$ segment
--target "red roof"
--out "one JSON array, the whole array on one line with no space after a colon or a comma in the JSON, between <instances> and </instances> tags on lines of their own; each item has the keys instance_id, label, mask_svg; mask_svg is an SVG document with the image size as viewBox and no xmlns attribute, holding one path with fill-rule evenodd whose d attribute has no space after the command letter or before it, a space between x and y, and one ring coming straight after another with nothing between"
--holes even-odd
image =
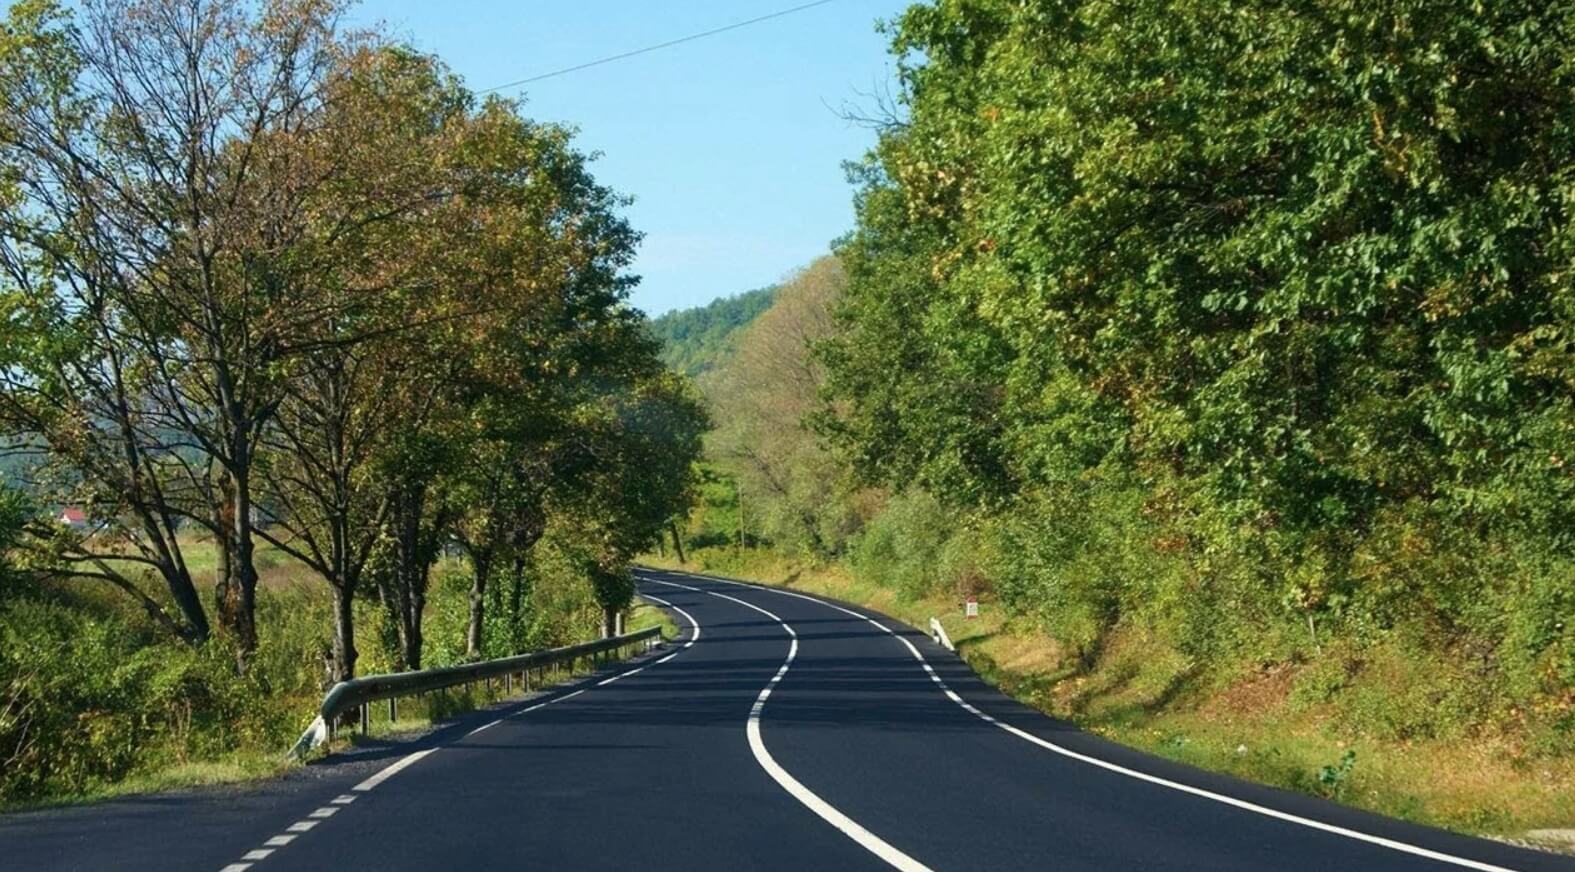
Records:
<instances>
[{"instance_id":1,"label":"red roof","mask_svg":"<svg viewBox=\"0 0 1575 872\"><path fill-rule=\"evenodd\" d=\"M82 509L73 506L65 508L60 516L60 520L69 523L77 524L86 522L86 516Z\"/></svg>"}]
</instances>

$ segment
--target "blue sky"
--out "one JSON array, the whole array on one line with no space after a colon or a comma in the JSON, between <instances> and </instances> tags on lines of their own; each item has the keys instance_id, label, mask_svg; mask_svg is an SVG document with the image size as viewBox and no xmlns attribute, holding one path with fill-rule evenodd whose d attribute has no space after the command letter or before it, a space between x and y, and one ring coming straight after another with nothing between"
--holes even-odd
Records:
<instances>
[{"instance_id":1,"label":"blue sky","mask_svg":"<svg viewBox=\"0 0 1575 872\"><path fill-rule=\"evenodd\" d=\"M827 250L828 242L852 228L851 193L840 163L859 156L873 143L872 131L843 122L832 110L890 80L893 68L874 22L895 17L907 0L836 0L825 5L664 50L524 86L529 116L578 126L580 148L603 153L593 167L600 181L637 198L627 216L647 236L634 269L643 279L632 301L652 315L773 283ZM799 5L804 0L577 0L438 2L431 0L365 0L354 12L354 25L382 21L399 37L440 56L476 91Z\"/></svg>"}]
</instances>

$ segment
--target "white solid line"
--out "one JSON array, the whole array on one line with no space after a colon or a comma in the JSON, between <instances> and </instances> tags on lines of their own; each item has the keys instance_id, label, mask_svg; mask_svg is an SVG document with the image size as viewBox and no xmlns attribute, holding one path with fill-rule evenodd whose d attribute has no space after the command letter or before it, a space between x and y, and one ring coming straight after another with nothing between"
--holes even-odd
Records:
<instances>
[{"instance_id":1,"label":"white solid line","mask_svg":"<svg viewBox=\"0 0 1575 872\"><path fill-rule=\"evenodd\" d=\"M968 703L948 687L930 666L919 650L906 639L872 618L809 595L731 580L704 576L697 577L807 600L866 621L900 641L924 668L931 679L950 700L977 717L1011 734L1057 754L1122 775L1261 815L1355 840L1481 872L1516 872L1508 868L1452 855L1391 839L1292 814L1226 795L1159 777L1075 751L1044 739L994 718Z\"/></svg>"},{"instance_id":2,"label":"white solid line","mask_svg":"<svg viewBox=\"0 0 1575 872\"><path fill-rule=\"evenodd\" d=\"M413 764L436 750L430 748L409 754L392 764L386 767L354 787L353 790L359 792L366 792L373 789L403 769Z\"/></svg>"},{"instance_id":3,"label":"white solid line","mask_svg":"<svg viewBox=\"0 0 1575 872\"><path fill-rule=\"evenodd\" d=\"M291 824L286 830L287 832L300 833L306 832L317 826L320 821L312 820L303 820Z\"/></svg>"},{"instance_id":4,"label":"white solid line","mask_svg":"<svg viewBox=\"0 0 1575 872\"><path fill-rule=\"evenodd\" d=\"M281 847L286 845L295 840L298 836L285 834L272 837L263 844L268 847Z\"/></svg>"},{"instance_id":5,"label":"white solid line","mask_svg":"<svg viewBox=\"0 0 1575 872\"><path fill-rule=\"evenodd\" d=\"M872 833L811 791L778 764L764 745L760 724L764 708L772 690L788 672L796 656L799 646L797 634L790 625L768 610L731 596L675 583L651 579L657 583L681 588L731 601L760 613L777 622L788 635L790 644L786 659L756 698L746 724L746 732L750 748L757 761L770 777L799 802L861 846L895 868L907 872L932 872L929 868ZM700 626L693 618L684 614L695 625L697 638Z\"/></svg>"},{"instance_id":6,"label":"white solid line","mask_svg":"<svg viewBox=\"0 0 1575 872\"><path fill-rule=\"evenodd\" d=\"M701 626L687 611L661 598L646 594L642 594L643 597L675 611L684 617L691 624L692 632L690 637L678 651L686 650L695 644L701 636ZM663 662L675 656L679 652L675 652L655 662Z\"/></svg>"},{"instance_id":7,"label":"white solid line","mask_svg":"<svg viewBox=\"0 0 1575 872\"><path fill-rule=\"evenodd\" d=\"M473 729L465 734L465 738L468 738L499 724L504 719L500 718Z\"/></svg>"},{"instance_id":8,"label":"white solid line","mask_svg":"<svg viewBox=\"0 0 1575 872\"><path fill-rule=\"evenodd\" d=\"M247 852L242 858L243 860L254 861L265 859L274 852L272 849L257 849Z\"/></svg>"},{"instance_id":9,"label":"white solid line","mask_svg":"<svg viewBox=\"0 0 1575 872\"><path fill-rule=\"evenodd\" d=\"M597 682L596 686L604 686L612 683L622 678L636 674L644 670L645 667L640 667L626 672L615 675Z\"/></svg>"}]
</instances>

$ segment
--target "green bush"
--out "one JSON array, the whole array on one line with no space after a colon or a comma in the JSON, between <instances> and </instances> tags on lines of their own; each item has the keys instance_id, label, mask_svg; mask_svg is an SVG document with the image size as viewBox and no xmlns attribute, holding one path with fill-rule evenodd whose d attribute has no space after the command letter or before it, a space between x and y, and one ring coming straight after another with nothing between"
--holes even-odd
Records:
<instances>
[{"instance_id":1,"label":"green bush","mask_svg":"<svg viewBox=\"0 0 1575 872\"><path fill-rule=\"evenodd\" d=\"M850 558L852 567L863 576L906 597L917 597L939 592L948 587L943 558L950 540L960 535L955 517L927 492L916 489L892 497L883 510L870 520L852 546Z\"/></svg>"},{"instance_id":2,"label":"green bush","mask_svg":"<svg viewBox=\"0 0 1575 872\"><path fill-rule=\"evenodd\" d=\"M304 651L291 651L277 638L268 638L245 676L236 672L234 652L218 641L197 649L151 635L134 620L98 603L46 591L12 599L0 607L0 700L6 700L0 719L0 750L11 762L0 774L0 802L89 792L138 773L177 763L221 759L235 751L285 748L316 700L317 684ZM301 623L309 619L294 609L280 608Z\"/></svg>"}]
</instances>

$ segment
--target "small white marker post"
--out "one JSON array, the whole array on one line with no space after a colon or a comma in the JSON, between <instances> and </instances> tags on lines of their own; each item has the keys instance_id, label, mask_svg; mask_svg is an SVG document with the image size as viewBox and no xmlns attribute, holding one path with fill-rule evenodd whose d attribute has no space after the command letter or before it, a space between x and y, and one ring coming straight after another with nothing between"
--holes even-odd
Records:
<instances>
[{"instance_id":1,"label":"small white marker post","mask_svg":"<svg viewBox=\"0 0 1575 872\"><path fill-rule=\"evenodd\" d=\"M977 597L970 596L966 599L965 608L965 619L973 619L977 618L979 614Z\"/></svg>"}]
</instances>

